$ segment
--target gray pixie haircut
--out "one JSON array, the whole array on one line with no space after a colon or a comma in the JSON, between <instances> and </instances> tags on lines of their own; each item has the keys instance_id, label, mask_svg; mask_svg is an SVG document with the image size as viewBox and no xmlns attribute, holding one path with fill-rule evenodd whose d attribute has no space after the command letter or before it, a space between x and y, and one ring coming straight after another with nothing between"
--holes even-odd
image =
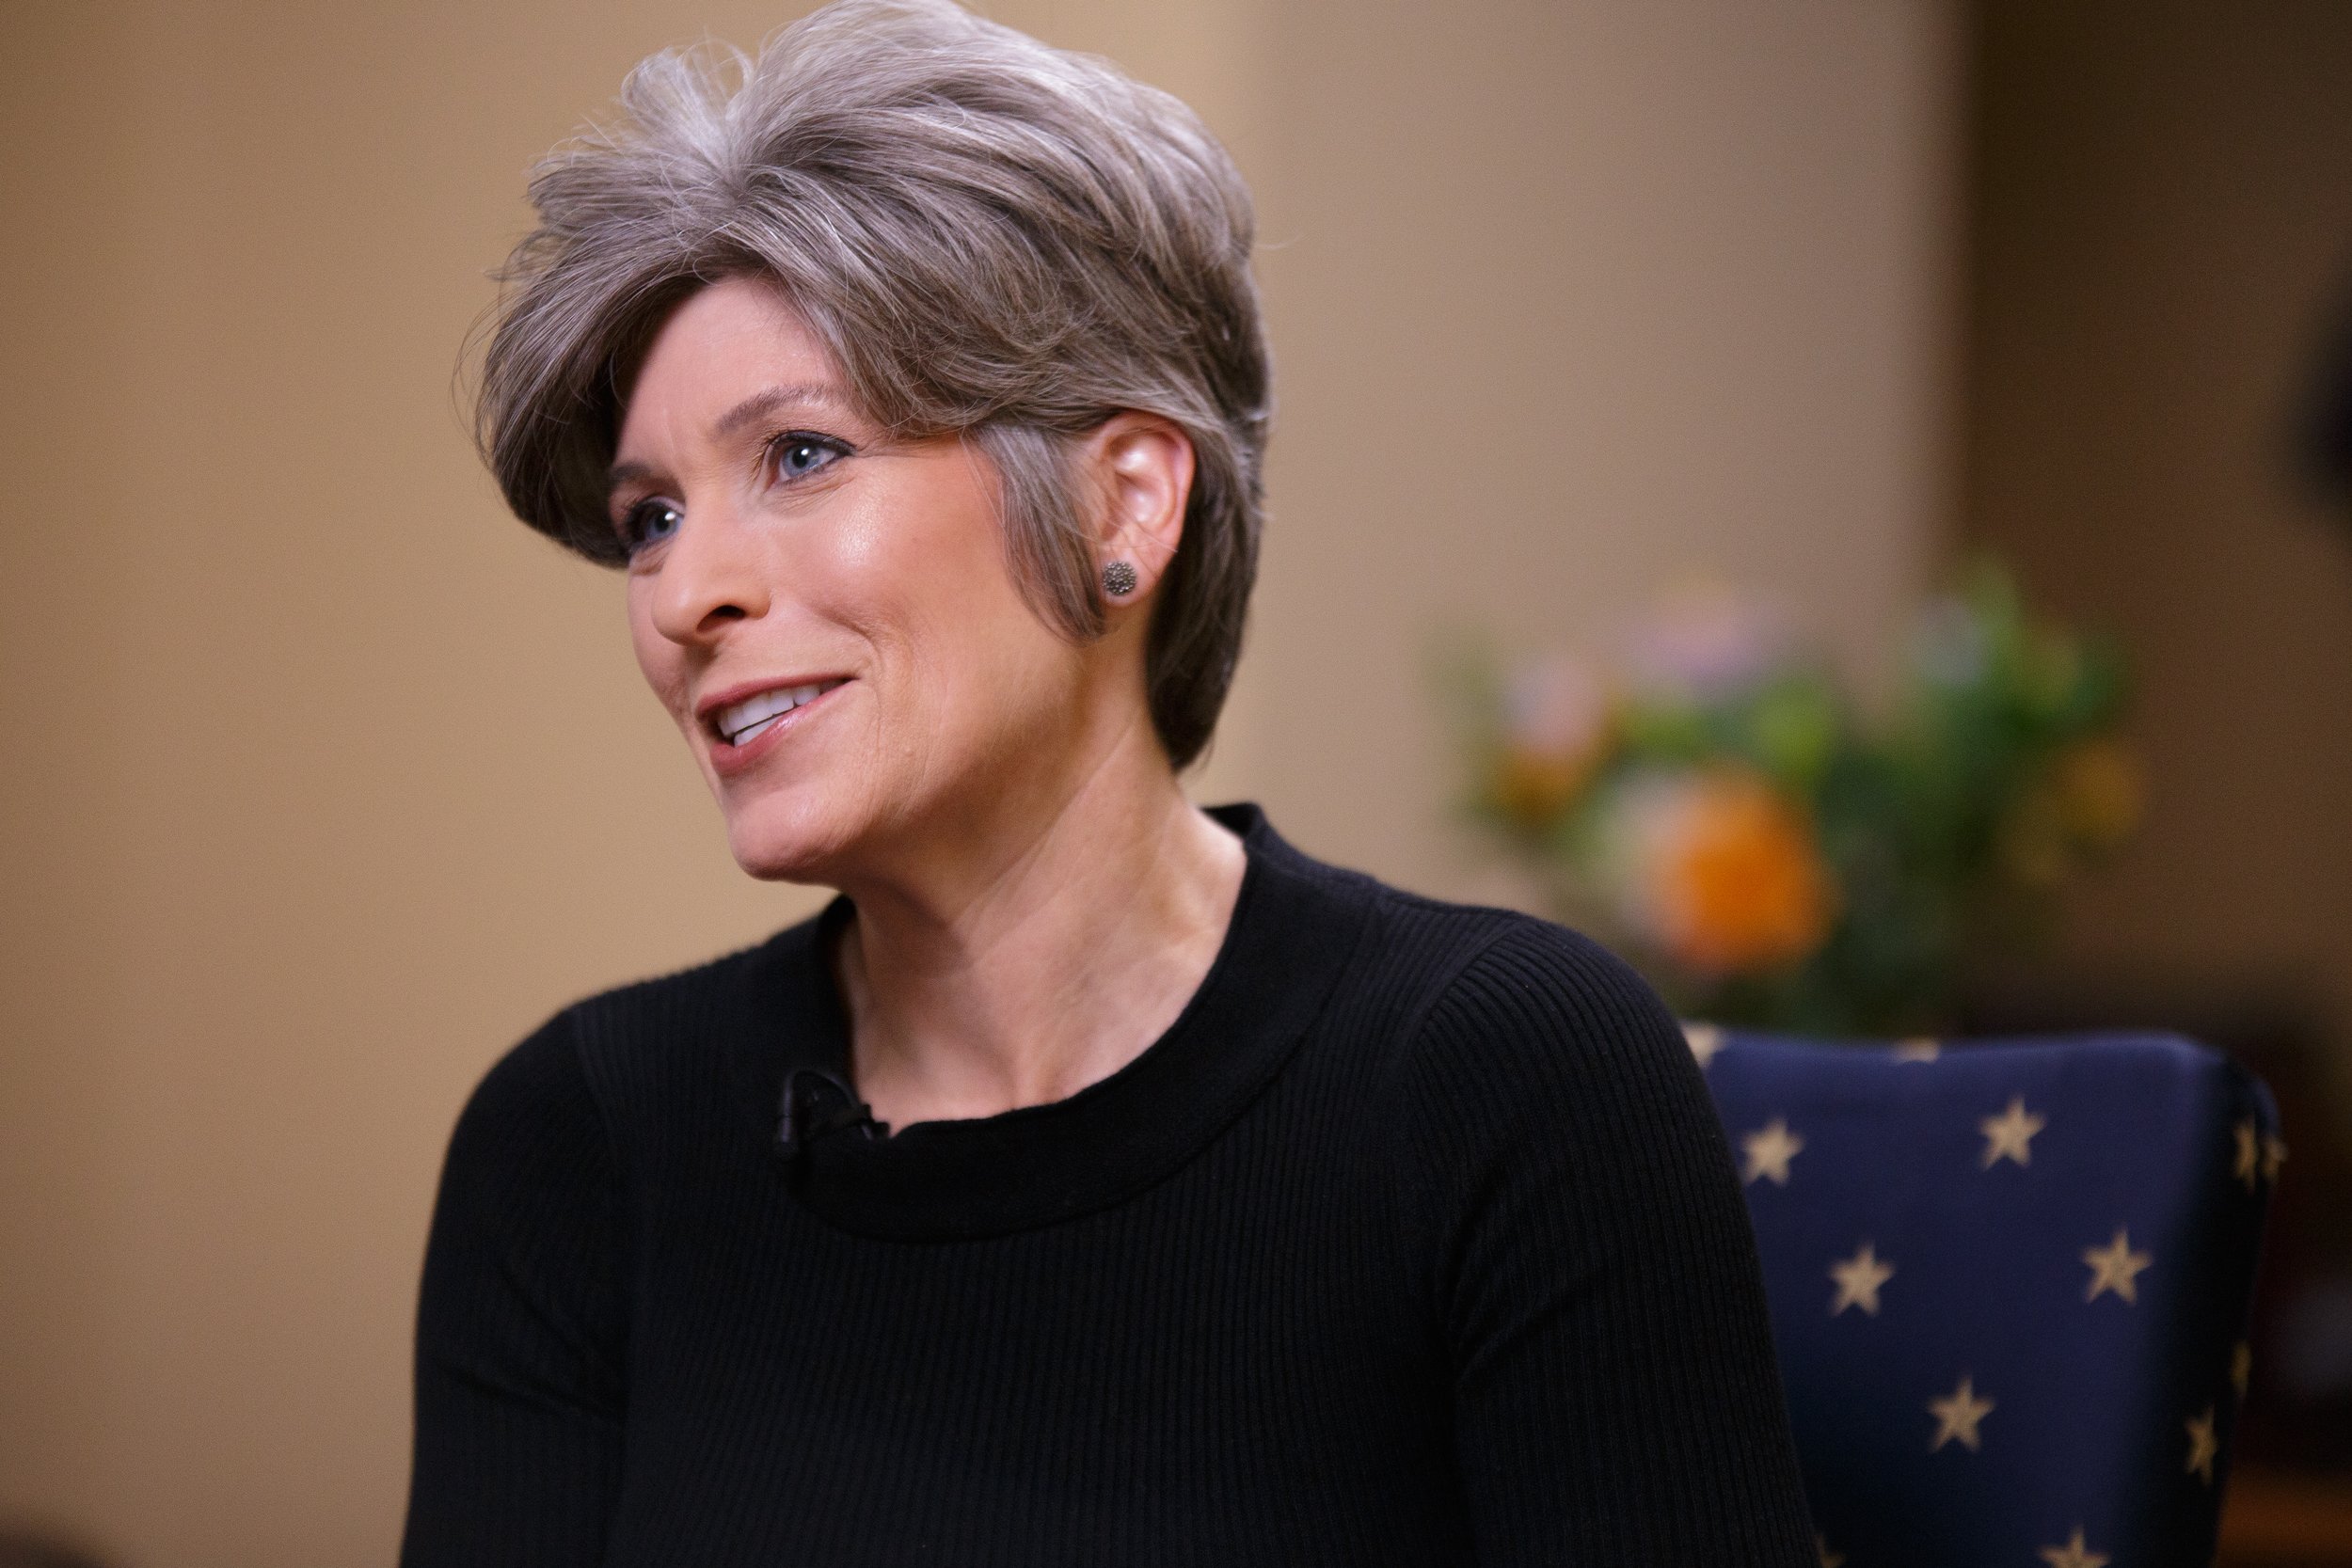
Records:
<instances>
[{"instance_id":1,"label":"gray pixie haircut","mask_svg":"<svg viewBox=\"0 0 2352 1568\"><path fill-rule=\"evenodd\" d=\"M723 277L754 275L775 284L830 351L865 412L904 439L957 435L974 440L995 467L1010 567L1040 618L1076 642L1100 636L1107 624L1082 495L1068 458L1077 439L1122 409L1165 417L1190 437L1196 467L1180 546L1160 586L1147 641L1147 697L1160 743L1180 768L1205 747L1232 681L1259 550L1270 371L1249 258L1254 231L1249 193L1230 157L1189 107L1099 59L1059 51L941 0L839 0L774 36L755 55L708 46L648 57L626 79L618 117L548 154L529 186L540 222L509 257L482 368L477 437L517 516L586 557L615 565L627 558L607 514L609 470L629 381L665 315L693 291Z\"/></svg>"}]
</instances>

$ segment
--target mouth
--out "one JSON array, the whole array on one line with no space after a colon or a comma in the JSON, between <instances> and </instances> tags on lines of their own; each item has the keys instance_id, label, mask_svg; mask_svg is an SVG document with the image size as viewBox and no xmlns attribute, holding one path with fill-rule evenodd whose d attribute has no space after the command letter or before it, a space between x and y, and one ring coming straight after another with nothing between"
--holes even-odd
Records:
<instances>
[{"instance_id":1,"label":"mouth","mask_svg":"<svg viewBox=\"0 0 2352 1568\"><path fill-rule=\"evenodd\" d=\"M796 685L771 687L706 710L702 717L707 731L729 747L746 747L778 725L787 716L845 684L847 677L832 677Z\"/></svg>"}]
</instances>

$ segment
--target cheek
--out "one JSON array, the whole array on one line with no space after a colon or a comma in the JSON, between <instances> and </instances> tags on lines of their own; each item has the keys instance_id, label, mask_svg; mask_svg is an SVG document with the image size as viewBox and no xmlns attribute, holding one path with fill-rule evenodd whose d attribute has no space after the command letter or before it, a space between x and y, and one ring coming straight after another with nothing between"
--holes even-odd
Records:
<instances>
[{"instance_id":1,"label":"cheek","mask_svg":"<svg viewBox=\"0 0 2352 1568\"><path fill-rule=\"evenodd\" d=\"M1039 619L1010 578L994 539L993 520L986 546L959 561L959 569L925 573L920 600L908 620L919 639L919 688L913 705L927 732L926 749L935 763L953 775L1015 769L1058 749L1051 736L1079 711L1079 654Z\"/></svg>"},{"instance_id":2,"label":"cheek","mask_svg":"<svg viewBox=\"0 0 2352 1568\"><path fill-rule=\"evenodd\" d=\"M803 587L834 617L855 625L891 660L919 670L923 686L961 685L979 675L1001 634L1006 613L1019 598L1009 578L992 497L977 482L960 451L934 451L902 460L888 471L887 482L865 490L850 515L838 518L823 531L822 562L809 561Z\"/></svg>"},{"instance_id":3,"label":"cheek","mask_svg":"<svg viewBox=\"0 0 2352 1568\"><path fill-rule=\"evenodd\" d=\"M1061 641L1038 619L1013 578L992 498L965 484L940 483L919 501L894 509L856 540L854 570L876 610L878 640L895 641L919 681L916 703L957 729L1025 699L1062 649Z\"/></svg>"}]
</instances>

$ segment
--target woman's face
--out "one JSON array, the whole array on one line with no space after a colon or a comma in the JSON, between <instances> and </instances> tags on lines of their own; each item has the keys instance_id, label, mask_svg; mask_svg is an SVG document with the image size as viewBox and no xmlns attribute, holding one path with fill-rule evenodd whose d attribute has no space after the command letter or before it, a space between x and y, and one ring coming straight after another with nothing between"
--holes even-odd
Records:
<instances>
[{"instance_id":1,"label":"woman's face","mask_svg":"<svg viewBox=\"0 0 2352 1568\"><path fill-rule=\"evenodd\" d=\"M652 344L629 398L616 445L610 514L630 551L627 599L635 652L645 677L680 727L723 811L734 856L754 876L835 882L862 858L957 828L957 815L1007 796L1073 746L1087 657L1036 616L1009 574L993 471L977 450L955 438L898 443L854 409L832 356L771 285L736 277L707 286L675 309Z\"/></svg>"}]
</instances>

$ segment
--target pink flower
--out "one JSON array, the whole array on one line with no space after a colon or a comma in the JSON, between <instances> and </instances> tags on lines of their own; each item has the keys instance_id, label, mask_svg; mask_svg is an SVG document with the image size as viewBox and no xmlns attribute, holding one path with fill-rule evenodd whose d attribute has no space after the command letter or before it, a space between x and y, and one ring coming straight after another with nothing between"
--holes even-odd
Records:
<instances>
[{"instance_id":1,"label":"pink flower","mask_svg":"<svg viewBox=\"0 0 2352 1568\"><path fill-rule=\"evenodd\" d=\"M1717 583L1699 583L1675 591L1661 600L1655 612L1628 638L1627 664L1641 687L1702 704L1734 695L1762 682L1788 656L1791 639L1784 618L1768 605Z\"/></svg>"},{"instance_id":2,"label":"pink flower","mask_svg":"<svg viewBox=\"0 0 2352 1568\"><path fill-rule=\"evenodd\" d=\"M1604 740L1610 716L1610 699L1604 685L1586 665L1565 657L1554 656L1522 665L1513 675L1504 693L1505 739L1512 748L1551 758L1580 757L1597 749Z\"/></svg>"},{"instance_id":3,"label":"pink flower","mask_svg":"<svg viewBox=\"0 0 2352 1568\"><path fill-rule=\"evenodd\" d=\"M1524 827L1539 831L1549 828L1574 801L1604 760L1611 736L1612 706L1608 691L1586 666L1556 656L1523 666L1512 677L1503 694L1503 743L1491 785L1493 804L1503 816Z\"/></svg>"}]
</instances>

